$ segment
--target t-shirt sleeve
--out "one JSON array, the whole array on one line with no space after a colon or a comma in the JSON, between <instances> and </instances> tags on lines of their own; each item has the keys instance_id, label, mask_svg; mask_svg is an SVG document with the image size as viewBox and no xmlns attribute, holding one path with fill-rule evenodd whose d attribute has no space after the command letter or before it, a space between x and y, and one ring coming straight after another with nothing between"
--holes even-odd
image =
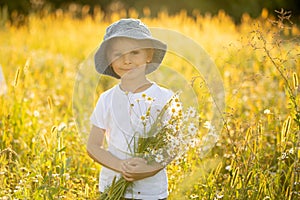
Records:
<instances>
[{"instance_id":1,"label":"t-shirt sleeve","mask_svg":"<svg viewBox=\"0 0 300 200\"><path fill-rule=\"evenodd\" d=\"M108 108L107 104L105 107L105 98L101 95L98 100L93 112L90 118L91 124L97 126L98 128L107 129L107 123L106 121L108 112Z\"/></svg>"}]
</instances>

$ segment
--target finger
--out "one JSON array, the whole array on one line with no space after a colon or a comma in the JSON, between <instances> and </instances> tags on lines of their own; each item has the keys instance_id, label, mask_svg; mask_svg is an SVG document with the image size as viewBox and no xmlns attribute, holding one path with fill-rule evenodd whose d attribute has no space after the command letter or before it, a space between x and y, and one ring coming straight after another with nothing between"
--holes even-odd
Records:
<instances>
[{"instance_id":1,"label":"finger","mask_svg":"<svg viewBox=\"0 0 300 200\"><path fill-rule=\"evenodd\" d=\"M123 177L125 180L130 182L135 181L135 179L130 177L124 176L123 174Z\"/></svg>"},{"instance_id":2,"label":"finger","mask_svg":"<svg viewBox=\"0 0 300 200\"><path fill-rule=\"evenodd\" d=\"M123 176L125 180L130 181L135 181L136 180L135 176L132 176L132 174L125 172L121 174L123 175L121 176Z\"/></svg>"},{"instance_id":3,"label":"finger","mask_svg":"<svg viewBox=\"0 0 300 200\"><path fill-rule=\"evenodd\" d=\"M128 170L127 164L126 163L122 163L121 167L122 173L125 172L129 171Z\"/></svg>"},{"instance_id":4,"label":"finger","mask_svg":"<svg viewBox=\"0 0 300 200\"><path fill-rule=\"evenodd\" d=\"M121 169L122 171L126 171L127 169L126 164L127 163L123 162L121 164Z\"/></svg>"},{"instance_id":5,"label":"finger","mask_svg":"<svg viewBox=\"0 0 300 200\"><path fill-rule=\"evenodd\" d=\"M131 173L137 170L135 170L135 165L133 165L130 163L122 163L121 167L122 171L127 173Z\"/></svg>"}]
</instances>

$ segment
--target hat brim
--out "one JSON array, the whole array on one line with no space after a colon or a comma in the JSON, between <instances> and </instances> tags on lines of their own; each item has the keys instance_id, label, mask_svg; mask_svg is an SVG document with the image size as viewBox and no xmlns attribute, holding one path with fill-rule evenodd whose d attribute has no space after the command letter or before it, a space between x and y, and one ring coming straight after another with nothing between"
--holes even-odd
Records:
<instances>
[{"instance_id":1,"label":"hat brim","mask_svg":"<svg viewBox=\"0 0 300 200\"><path fill-rule=\"evenodd\" d=\"M111 37L103 41L100 46L97 50L94 58L96 69L98 73L108 75L114 77L118 79L120 78L113 70L110 66L111 63L108 61L106 52L109 44L113 39L118 38L126 38L144 41L149 41L149 45L148 46L144 46L141 48L151 48L154 50L152 60L151 62L147 64L146 70L146 74L148 74L154 71L158 68L162 61L166 53L167 45L164 43L152 37L149 37L149 35L140 33L136 34L136 31L132 30L122 33L124 34L119 34Z\"/></svg>"}]
</instances>

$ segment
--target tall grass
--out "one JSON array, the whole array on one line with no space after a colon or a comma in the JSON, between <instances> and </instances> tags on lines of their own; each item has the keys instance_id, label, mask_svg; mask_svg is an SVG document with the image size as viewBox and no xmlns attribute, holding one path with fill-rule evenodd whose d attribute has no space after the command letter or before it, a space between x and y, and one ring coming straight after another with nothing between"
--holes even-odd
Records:
<instances>
[{"instance_id":1,"label":"tall grass","mask_svg":"<svg viewBox=\"0 0 300 200\"><path fill-rule=\"evenodd\" d=\"M199 147L193 148L180 159L168 166L170 199L298 199L300 194L299 155L300 114L299 107L299 84L300 60L299 29L288 21L288 13L282 11L279 18L272 17L265 10L259 19L251 19L248 15L244 15L241 24L237 25L222 11L216 16L195 14L193 18L187 16L184 11L172 17L163 11L155 18L142 18L149 26L169 28L180 32L191 38L203 46L211 56L222 74L226 92L226 109L224 113L224 128L214 149L204 158L200 157ZM99 197L98 188L98 175L100 167L87 156L85 149L85 136L78 133L72 110L72 97L75 78L79 65L96 47L100 42L108 24L121 17L137 17L134 11L106 16L98 10L93 17L86 14L80 19L74 17L74 13L57 11L56 13L44 13L42 17L35 15L30 16L27 24L17 27L7 22L0 25L0 60L8 86L8 93L0 97L0 199L95 199ZM182 66L171 57L167 57L165 62L180 71ZM100 86L99 90L105 89Z\"/></svg>"}]
</instances>

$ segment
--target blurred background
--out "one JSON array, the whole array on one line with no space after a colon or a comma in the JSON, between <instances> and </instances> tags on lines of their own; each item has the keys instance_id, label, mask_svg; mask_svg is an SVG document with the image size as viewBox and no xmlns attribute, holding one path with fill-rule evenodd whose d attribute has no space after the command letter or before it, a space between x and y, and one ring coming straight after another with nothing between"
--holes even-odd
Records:
<instances>
[{"instance_id":1,"label":"blurred background","mask_svg":"<svg viewBox=\"0 0 300 200\"><path fill-rule=\"evenodd\" d=\"M47 10L48 11L64 10L73 11L80 9L77 16L80 17L82 8L89 14L93 14L95 10L99 11L99 9L106 15L116 12L127 12L133 9L136 11L139 17L156 17L159 12L168 12L169 16L175 14L183 10L185 10L189 16L194 16L198 14L206 14L215 15L222 9L227 15L231 16L235 23L239 23L243 14L248 13L251 18L259 17L263 9L265 9L272 13L276 10L284 9L291 12L292 16L292 21L299 24L300 18L300 0L228 0L215 0L211 1L205 0L176 0L176 4L174 0L150 0L152 1L140 0L137 1L133 0L0 0L0 4L2 12L2 18L5 17L11 20L22 22L26 21L26 16L32 13L35 13Z\"/></svg>"},{"instance_id":2,"label":"blurred background","mask_svg":"<svg viewBox=\"0 0 300 200\"><path fill-rule=\"evenodd\" d=\"M201 58L199 51L180 37L175 39L168 34L163 34L163 41L168 41L169 50L164 59L162 71L152 75L170 88L179 88L188 81L197 92L199 103L199 122L201 129L195 139L201 144L195 145L181 158L167 166L170 200L187 199L197 200L220 199L224 200L245 199L249 200L272 199L300 200L300 80L300 0L135 0L0 0L0 67L0 121L0 200L19 199L98 199L98 177L101 166L92 161L86 152L86 142L90 127L89 118L100 93L110 88L114 84L109 77L99 77L94 70L92 53L102 40L106 27L112 22L124 17L137 17L150 27L160 27L178 32L201 46L207 53L218 68L225 88L225 108L221 115L225 127L219 133L219 140L214 147L210 149L215 140L209 138L205 124L210 121L211 108L215 100L211 98L211 88L193 67L193 58ZM171 45L178 45L178 51L172 51ZM177 73L183 76L180 80L177 76L169 76Z\"/></svg>"}]
</instances>

